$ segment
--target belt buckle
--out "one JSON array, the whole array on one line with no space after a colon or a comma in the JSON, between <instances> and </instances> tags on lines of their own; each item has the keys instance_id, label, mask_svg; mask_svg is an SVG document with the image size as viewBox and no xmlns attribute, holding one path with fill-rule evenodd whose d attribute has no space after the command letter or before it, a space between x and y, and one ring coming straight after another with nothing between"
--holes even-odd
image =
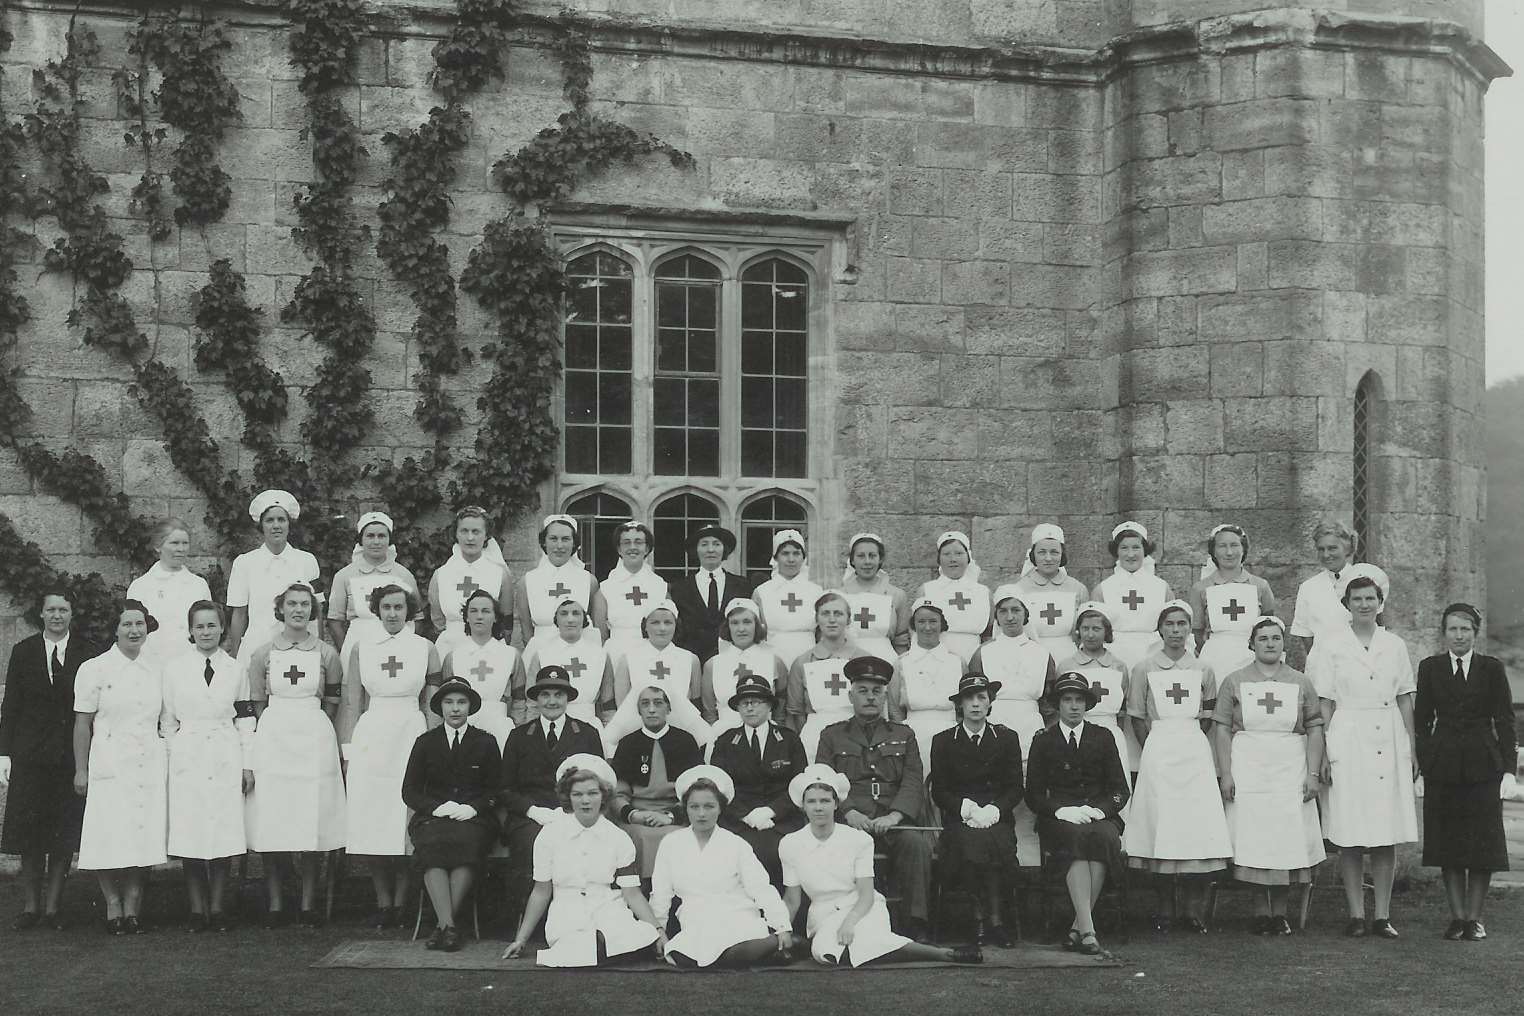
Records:
<instances>
[{"instance_id":1,"label":"belt buckle","mask_svg":"<svg viewBox=\"0 0 1524 1016\"><path fill-rule=\"evenodd\" d=\"M871 792L871 796L874 801L878 800L881 794L881 789L880 784L876 779L870 782Z\"/></svg>"}]
</instances>

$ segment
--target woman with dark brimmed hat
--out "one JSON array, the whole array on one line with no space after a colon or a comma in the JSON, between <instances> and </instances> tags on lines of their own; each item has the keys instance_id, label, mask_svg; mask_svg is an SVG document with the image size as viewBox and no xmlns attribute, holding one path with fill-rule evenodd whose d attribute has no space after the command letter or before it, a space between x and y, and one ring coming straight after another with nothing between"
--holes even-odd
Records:
<instances>
[{"instance_id":1,"label":"woman with dark brimmed hat","mask_svg":"<svg viewBox=\"0 0 1524 1016\"><path fill-rule=\"evenodd\" d=\"M1058 713L1058 723L1035 737L1027 772L1026 800L1038 817L1038 831L1045 854L1064 874L1075 916L1064 947L1090 955L1102 955L1093 924L1093 912L1109 870L1121 874L1121 813L1130 793L1115 740L1102 728L1084 721L1084 713L1095 705L1098 697L1083 674L1065 673L1056 681L1048 698Z\"/></svg>"},{"instance_id":2,"label":"woman with dark brimmed hat","mask_svg":"<svg viewBox=\"0 0 1524 1016\"><path fill-rule=\"evenodd\" d=\"M511 709L522 715L525 702L513 700L526 683L523 657L503 639L504 630L495 595L484 589L477 589L468 595L461 610L467 637L454 640L452 649L445 651L443 646L451 644L442 639L435 646L442 655L442 673L448 677L459 677L470 681L483 699L482 709L472 715L471 724L492 734L496 738L501 752L514 725Z\"/></svg>"},{"instance_id":3,"label":"woman with dark brimmed hat","mask_svg":"<svg viewBox=\"0 0 1524 1016\"><path fill-rule=\"evenodd\" d=\"M591 623L589 614L583 602L568 596L561 599L552 612L554 629L549 638L536 638L524 654L524 673L537 673L543 666L554 665L565 668L580 692L568 707L568 714L590 724L599 725L606 720L613 707L614 669L601 642L585 637Z\"/></svg>"},{"instance_id":4,"label":"woman with dark brimmed hat","mask_svg":"<svg viewBox=\"0 0 1524 1016\"><path fill-rule=\"evenodd\" d=\"M710 763L731 775L736 792L721 815L721 825L745 839L775 882L782 878L777 846L782 836L802 826L803 820L789 796L788 782L806 767L807 758L798 734L771 721L778 697L772 680L760 673L748 673L736 681L734 693L729 697L728 707L741 721L716 736Z\"/></svg>"},{"instance_id":5,"label":"woman with dark brimmed hat","mask_svg":"<svg viewBox=\"0 0 1524 1016\"><path fill-rule=\"evenodd\" d=\"M409 827L415 865L423 871L424 886L437 917L438 928L426 947L452 952L461 944L454 920L475 879L476 872L499 831L493 807L501 760L494 735L469 724L467 719L482 707L481 697L466 678L453 677L441 684L429 698L429 709L444 720L442 725L419 736L413 743L402 784L402 800L413 812Z\"/></svg>"},{"instance_id":6,"label":"woman with dark brimmed hat","mask_svg":"<svg viewBox=\"0 0 1524 1016\"><path fill-rule=\"evenodd\" d=\"M716 654L726 608L733 599L752 597L753 585L745 576L723 569L723 563L736 550L737 542L734 532L716 524L703 527L691 535L687 544L690 557L697 560L699 566L692 577L669 582L669 596L678 609L682 623L675 642L705 662Z\"/></svg>"},{"instance_id":7,"label":"woman with dark brimmed hat","mask_svg":"<svg viewBox=\"0 0 1524 1016\"><path fill-rule=\"evenodd\" d=\"M1116 740L1125 769L1132 773L1137 769L1137 748L1122 723L1130 692L1129 665L1109 649L1114 637L1114 624L1111 608L1098 602L1086 601L1075 609L1074 634L1078 649L1068 656L1055 660L1058 672L1077 672L1083 674L1098 691L1100 699L1087 721L1107 728Z\"/></svg>"},{"instance_id":8,"label":"woman with dark brimmed hat","mask_svg":"<svg viewBox=\"0 0 1524 1016\"><path fill-rule=\"evenodd\" d=\"M975 894L979 919L979 942L1007 948L1015 942L1004 926L1002 910L1009 876L1014 874L1017 844L1014 829L1014 810L1023 799L1022 756L1018 736L1010 728L988 721L989 711L1002 685L979 672L963 675L955 692L948 697L960 714L959 723L933 736L929 774L931 796L942 813L942 856Z\"/></svg>"}]
</instances>

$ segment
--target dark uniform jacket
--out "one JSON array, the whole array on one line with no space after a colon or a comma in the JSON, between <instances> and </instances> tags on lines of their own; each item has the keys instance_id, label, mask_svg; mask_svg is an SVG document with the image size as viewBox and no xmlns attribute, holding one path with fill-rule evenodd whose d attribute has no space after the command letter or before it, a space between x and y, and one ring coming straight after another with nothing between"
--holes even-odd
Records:
<instances>
[{"instance_id":1,"label":"dark uniform jacket","mask_svg":"<svg viewBox=\"0 0 1524 1016\"><path fill-rule=\"evenodd\" d=\"M909 825L918 825L923 821L925 800L923 767L915 732L908 725L880 718L868 720L854 715L851 719L830 724L821 731L815 761L830 765L849 779L852 788L840 807L843 814L854 809L873 819L897 810Z\"/></svg>"},{"instance_id":2,"label":"dark uniform jacket","mask_svg":"<svg viewBox=\"0 0 1524 1016\"><path fill-rule=\"evenodd\" d=\"M1473 653L1465 681L1455 679L1452 656L1446 652L1423 660L1418 667L1415 709L1415 734L1417 757L1426 781L1437 783L1480 783L1517 770L1518 750L1511 693L1504 666L1498 659Z\"/></svg>"},{"instance_id":3,"label":"dark uniform jacket","mask_svg":"<svg viewBox=\"0 0 1524 1016\"><path fill-rule=\"evenodd\" d=\"M649 786L654 744L661 744L665 769L668 779L675 781L680 774L703 762L703 751L692 734L680 728L669 726L660 739L653 739L643 730L637 730L621 738L610 761L611 766L617 778L633 788Z\"/></svg>"},{"instance_id":4,"label":"dark uniform jacket","mask_svg":"<svg viewBox=\"0 0 1524 1016\"><path fill-rule=\"evenodd\" d=\"M511 816L524 817L533 806L560 808L555 786L555 772L560 763L571 755L585 753L603 757L602 739L598 731L588 723L564 715L558 723L557 743L553 751L547 746L545 733L539 717L513 728L508 737L503 752L501 791L497 799Z\"/></svg>"},{"instance_id":5,"label":"dark uniform jacket","mask_svg":"<svg viewBox=\"0 0 1524 1016\"><path fill-rule=\"evenodd\" d=\"M788 795L789 782L807 766L806 755L798 733L770 722L760 762L751 747L749 729L742 724L716 736L710 762L730 774L735 787L735 798L725 810L722 821L731 827L759 806L773 809L775 828L802 827L802 817Z\"/></svg>"},{"instance_id":6,"label":"dark uniform jacket","mask_svg":"<svg viewBox=\"0 0 1524 1016\"><path fill-rule=\"evenodd\" d=\"M53 767L73 771L74 682L78 668L85 661L99 655L100 650L75 633L71 633L60 674L50 682L44 639L40 633L23 639L13 648L6 673L3 702L0 706L0 755L9 756L15 765Z\"/></svg>"},{"instance_id":7,"label":"dark uniform jacket","mask_svg":"<svg viewBox=\"0 0 1524 1016\"><path fill-rule=\"evenodd\" d=\"M941 813L943 827L962 824L961 812L962 800L967 799L980 806L995 804L1000 809L1002 821L1013 821L1013 810L1023 799L1023 782L1020 744L1015 732L999 724L987 723L977 748L961 723L934 735L931 748L931 796Z\"/></svg>"},{"instance_id":8,"label":"dark uniform jacket","mask_svg":"<svg viewBox=\"0 0 1524 1016\"><path fill-rule=\"evenodd\" d=\"M1129 798L1130 792L1113 736L1102 727L1084 721L1077 752L1070 748L1061 723L1042 731L1034 737L1028 758L1026 802L1036 815L1051 818L1062 807L1088 805L1097 808L1120 825L1119 813Z\"/></svg>"},{"instance_id":9,"label":"dark uniform jacket","mask_svg":"<svg viewBox=\"0 0 1524 1016\"><path fill-rule=\"evenodd\" d=\"M442 804L451 801L472 806L477 814L468 821L496 832L497 822L493 808L501 763L496 737L471 725L464 726L459 750L453 753L449 747L449 727L442 725L417 737L411 750L402 785L402 799L414 813L410 821L411 828L429 821L456 821L434 818L433 811Z\"/></svg>"},{"instance_id":10,"label":"dark uniform jacket","mask_svg":"<svg viewBox=\"0 0 1524 1016\"><path fill-rule=\"evenodd\" d=\"M724 570L724 587L720 597L719 609L712 612L708 610L705 598L701 596L691 574L669 584L669 596L680 612L674 642L680 647L694 653L702 664L717 654L718 641L726 607L732 600L751 597L753 589L751 582L745 577Z\"/></svg>"}]
</instances>

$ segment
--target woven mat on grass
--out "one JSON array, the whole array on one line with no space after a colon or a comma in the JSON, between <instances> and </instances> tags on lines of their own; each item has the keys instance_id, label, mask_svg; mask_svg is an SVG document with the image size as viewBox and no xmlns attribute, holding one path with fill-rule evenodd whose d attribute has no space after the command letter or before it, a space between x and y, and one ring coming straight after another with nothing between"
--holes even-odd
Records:
<instances>
[{"instance_id":1,"label":"woven mat on grass","mask_svg":"<svg viewBox=\"0 0 1524 1016\"><path fill-rule=\"evenodd\" d=\"M557 968L536 967L532 957L507 960L500 958L505 944L498 941L468 941L458 952L448 953L426 950L422 941L373 941L357 940L344 942L312 965L319 968L483 970L510 972L549 972ZM1023 945L1013 949L987 949L981 969L1106 968L1122 967L1121 961L1081 956L1055 946ZM627 973L680 973L669 965L652 960L638 960L602 967L597 970ZM826 966L807 959L782 967L759 967L755 972L802 973L836 973L853 968ZM936 962L913 962L894 964L870 964L861 970L936 969L955 965Z\"/></svg>"}]
</instances>

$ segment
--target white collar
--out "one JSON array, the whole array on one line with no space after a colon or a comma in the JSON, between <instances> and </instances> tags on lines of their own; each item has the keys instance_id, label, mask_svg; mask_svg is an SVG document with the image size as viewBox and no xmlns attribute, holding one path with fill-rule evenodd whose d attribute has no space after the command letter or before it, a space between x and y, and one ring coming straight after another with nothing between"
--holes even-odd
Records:
<instances>
[{"instance_id":1,"label":"white collar","mask_svg":"<svg viewBox=\"0 0 1524 1016\"><path fill-rule=\"evenodd\" d=\"M446 736L447 742L454 741L458 739L463 740L464 734L469 724L463 724L458 728L452 728L446 722L443 726Z\"/></svg>"},{"instance_id":2,"label":"white collar","mask_svg":"<svg viewBox=\"0 0 1524 1016\"><path fill-rule=\"evenodd\" d=\"M1471 675L1472 667L1472 658L1474 654L1474 649L1458 658L1467 676ZM1446 651L1451 660L1451 671L1454 672L1454 662L1457 658L1453 651Z\"/></svg>"},{"instance_id":3,"label":"white collar","mask_svg":"<svg viewBox=\"0 0 1524 1016\"><path fill-rule=\"evenodd\" d=\"M42 635L45 651L50 652L56 647L59 651L61 655L66 655L67 647L70 639L71 631L66 631L60 640L55 641L50 638L45 630Z\"/></svg>"},{"instance_id":4,"label":"white collar","mask_svg":"<svg viewBox=\"0 0 1524 1016\"><path fill-rule=\"evenodd\" d=\"M718 586L723 589L725 582L725 573L723 565L713 570L706 569L700 566L695 573L694 578L695 585L703 591L707 593L707 576L713 576Z\"/></svg>"},{"instance_id":5,"label":"white collar","mask_svg":"<svg viewBox=\"0 0 1524 1016\"><path fill-rule=\"evenodd\" d=\"M1071 733L1075 739L1076 743L1082 741L1084 723L1083 719L1077 726L1071 728L1060 720L1056 725L1056 729L1058 730L1065 741L1069 741Z\"/></svg>"},{"instance_id":6,"label":"white collar","mask_svg":"<svg viewBox=\"0 0 1524 1016\"><path fill-rule=\"evenodd\" d=\"M749 744L753 735L754 734L765 742L769 736L770 732L771 723L770 719L764 719L764 721L756 727L751 727L742 722L743 735Z\"/></svg>"},{"instance_id":7,"label":"white collar","mask_svg":"<svg viewBox=\"0 0 1524 1016\"><path fill-rule=\"evenodd\" d=\"M542 715L539 718L543 733L548 735L551 731L551 723L559 724L560 731L564 734L569 717L564 713L553 721Z\"/></svg>"},{"instance_id":8,"label":"white collar","mask_svg":"<svg viewBox=\"0 0 1524 1016\"><path fill-rule=\"evenodd\" d=\"M976 737L981 737L988 734L993 734L993 730L989 722L986 720L977 731L970 730L965 720L959 724L965 736L971 740Z\"/></svg>"},{"instance_id":9,"label":"white collar","mask_svg":"<svg viewBox=\"0 0 1524 1016\"><path fill-rule=\"evenodd\" d=\"M652 731L642 724L639 729L646 736L654 741L658 741L668 733L671 728L669 724L664 726L658 731Z\"/></svg>"}]
</instances>

